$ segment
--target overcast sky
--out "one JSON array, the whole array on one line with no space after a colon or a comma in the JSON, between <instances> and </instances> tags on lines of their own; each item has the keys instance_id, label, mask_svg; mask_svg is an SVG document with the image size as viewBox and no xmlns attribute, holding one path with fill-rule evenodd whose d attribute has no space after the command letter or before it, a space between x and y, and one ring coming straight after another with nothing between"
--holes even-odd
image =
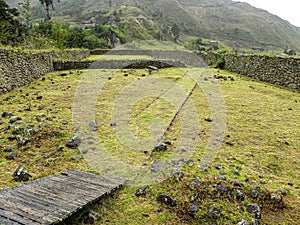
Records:
<instances>
[{"instance_id":1,"label":"overcast sky","mask_svg":"<svg viewBox=\"0 0 300 225\"><path fill-rule=\"evenodd\" d=\"M300 0L240 0L238 1L245 2L246 2L255 7L264 9L270 12L271 13L276 15L296 26L300 27ZM233 0L236 1L238 0Z\"/></svg>"}]
</instances>

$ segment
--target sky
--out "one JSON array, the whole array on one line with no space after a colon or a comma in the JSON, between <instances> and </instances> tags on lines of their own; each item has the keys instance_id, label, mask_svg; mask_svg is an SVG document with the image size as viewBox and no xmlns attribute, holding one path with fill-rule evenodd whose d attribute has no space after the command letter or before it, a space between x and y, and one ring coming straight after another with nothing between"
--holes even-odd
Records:
<instances>
[{"instance_id":1,"label":"sky","mask_svg":"<svg viewBox=\"0 0 300 225\"><path fill-rule=\"evenodd\" d=\"M288 21L292 24L296 26L300 27L300 1L298 0L238 0L238 1L242 2L246 2L255 7L267 10L271 13L276 15L283 19Z\"/></svg>"}]
</instances>

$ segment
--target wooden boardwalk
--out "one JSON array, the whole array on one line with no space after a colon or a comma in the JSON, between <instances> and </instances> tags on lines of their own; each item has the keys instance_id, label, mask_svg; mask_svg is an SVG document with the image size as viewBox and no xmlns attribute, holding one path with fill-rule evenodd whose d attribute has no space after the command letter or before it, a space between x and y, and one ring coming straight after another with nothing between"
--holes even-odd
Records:
<instances>
[{"instance_id":1,"label":"wooden boardwalk","mask_svg":"<svg viewBox=\"0 0 300 225\"><path fill-rule=\"evenodd\" d=\"M55 175L46 177L14 187L10 187L5 189L0 190L0 225L29 225L44 224L42 225L58 224L84 207L99 200L104 196L118 189L123 185L123 181L100 176L90 173L75 171L69 171L59 175Z\"/></svg>"}]
</instances>

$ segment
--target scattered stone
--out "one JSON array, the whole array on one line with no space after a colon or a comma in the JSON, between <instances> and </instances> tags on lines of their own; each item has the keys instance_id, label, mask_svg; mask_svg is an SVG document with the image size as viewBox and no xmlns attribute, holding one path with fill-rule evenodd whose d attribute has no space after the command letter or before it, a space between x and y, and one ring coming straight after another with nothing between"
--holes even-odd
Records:
<instances>
[{"instance_id":1,"label":"scattered stone","mask_svg":"<svg viewBox=\"0 0 300 225\"><path fill-rule=\"evenodd\" d=\"M77 155L79 156L75 156L71 157L72 160L77 161L82 160L84 157L81 155Z\"/></svg>"},{"instance_id":2,"label":"scattered stone","mask_svg":"<svg viewBox=\"0 0 300 225\"><path fill-rule=\"evenodd\" d=\"M61 146L57 148L56 151L61 152L65 149L63 148L65 147Z\"/></svg>"},{"instance_id":3,"label":"scattered stone","mask_svg":"<svg viewBox=\"0 0 300 225\"><path fill-rule=\"evenodd\" d=\"M33 129L29 129L24 132L25 136L31 136L35 134L37 132Z\"/></svg>"},{"instance_id":4,"label":"scattered stone","mask_svg":"<svg viewBox=\"0 0 300 225\"><path fill-rule=\"evenodd\" d=\"M10 141L12 141L16 140L16 136L14 135L12 135L8 137L9 142Z\"/></svg>"},{"instance_id":5,"label":"scattered stone","mask_svg":"<svg viewBox=\"0 0 300 225\"><path fill-rule=\"evenodd\" d=\"M151 168L151 172L157 173L158 172L162 170L162 168L163 170L165 166L164 163L158 162L160 161L156 161L152 164Z\"/></svg>"},{"instance_id":6,"label":"scattered stone","mask_svg":"<svg viewBox=\"0 0 300 225\"><path fill-rule=\"evenodd\" d=\"M226 175L227 173L223 171L222 172L221 170L220 175Z\"/></svg>"},{"instance_id":7,"label":"scattered stone","mask_svg":"<svg viewBox=\"0 0 300 225\"><path fill-rule=\"evenodd\" d=\"M69 74L65 73L61 73L60 76L63 77L67 76Z\"/></svg>"},{"instance_id":8,"label":"scattered stone","mask_svg":"<svg viewBox=\"0 0 300 225\"><path fill-rule=\"evenodd\" d=\"M93 224L97 221L100 216L97 212L90 210L88 213L88 217L86 222L89 224Z\"/></svg>"},{"instance_id":9,"label":"scattered stone","mask_svg":"<svg viewBox=\"0 0 300 225\"><path fill-rule=\"evenodd\" d=\"M255 204L248 204L246 207L248 212L252 214L254 214L256 219L260 219L261 217L261 212L260 208L258 204L254 203Z\"/></svg>"},{"instance_id":10,"label":"scattered stone","mask_svg":"<svg viewBox=\"0 0 300 225\"><path fill-rule=\"evenodd\" d=\"M216 207L211 207L208 212L208 216L213 219L215 220L219 219L222 215L222 210L220 208Z\"/></svg>"},{"instance_id":11,"label":"scattered stone","mask_svg":"<svg viewBox=\"0 0 300 225\"><path fill-rule=\"evenodd\" d=\"M11 152L17 149L16 146L9 146L5 148L4 151L5 152Z\"/></svg>"},{"instance_id":12,"label":"scattered stone","mask_svg":"<svg viewBox=\"0 0 300 225\"><path fill-rule=\"evenodd\" d=\"M287 191L283 189L278 189L277 192L280 193L285 196L286 194L287 196Z\"/></svg>"},{"instance_id":13,"label":"scattered stone","mask_svg":"<svg viewBox=\"0 0 300 225\"><path fill-rule=\"evenodd\" d=\"M252 225L260 225L261 224L259 219L252 219Z\"/></svg>"},{"instance_id":14,"label":"scattered stone","mask_svg":"<svg viewBox=\"0 0 300 225\"><path fill-rule=\"evenodd\" d=\"M202 182L199 180L195 180L190 183L190 187L194 189L200 186Z\"/></svg>"},{"instance_id":15,"label":"scattered stone","mask_svg":"<svg viewBox=\"0 0 300 225\"><path fill-rule=\"evenodd\" d=\"M233 174L237 176L240 176L240 174L238 170L233 170L232 173Z\"/></svg>"},{"instance_id":16,"label":"scattered stone","mask_svg":"<svg viewBox=\"0 0 300 225\"><path fill-rule=\"evenodd\" d=\"M164 143L159 142L155 147L153 151L158 152L167 151L167 145Z\"/></svg>"},{"instance_id":17,"label":"scattered stone","mask_svg":"<svg viewBox=\"0 0 300 225\"><path fill-rule=\"evenodd\" d=\"M227 180L227 177L225 176L220 176L219 179L221 180L225 180L223 181Z\"/></svg>"},{"instance_id":18,"label":"scattered stone","mask_svg":"<svg viewBox=\"0 0 300 225\"><path fill-rule=\"evenodd\" d=\"M145 186L147 187L143 187L136 190L135 195L135 196L139 197L143 195L143 196L146 195L147 191L149 190L149 186Z\"/></svg>"},{"instance_id":19,"label":"scattered stone","mask_svg":"<svg viewBox=\"0 0 300 225\"><path fill-rule=\"evenodd\" d=\"M61 124L66 125L68 124L68 121L63 120L62 122L61 120Z\"/></svg>"},{"instance_id":20,"label":"scattered stone","mask_svg":"<svg viewBox=\"0 0 300 225\"><path fill-rule=\"evenodd\" d=\"M29 177L33 177L24 169L22 169L24 168L20 166L13 174L13 177L15 181L19 182L23 181L27 181L31 178Z\"/></svg>"},{"instance_id":21,"label":"scattered stone","mask_svg":"<svg viewBox=\"0 0 300 225\"><path fill-rule=\"evenodd\" d=\"M10 117L14 115L10 112L3 112L2 115L3 118Z\"/></svg>"},{"instance_id":22,"label":"scattered stone","mask_svg":"<svg viewBox=\"0 0 300 225\"><path fill-rule=\"evenodd\" d=\"M205 118L204 120L208 122L213 122L213 119L211 118Z\"/></svg>"},{"instance_id":23,"label":"scattered stone","mask_svg":"<svg viewBox=\"0 0 300 225\"><path fill-rule=\"evenodd\" d=\"M15 152L11 152L7 155L6 159L10 160L14 160L17 156L17 153Z\"/></svg>"},{"instance_id":24,"label":"scattered stone","mask_svg":"<svg viewBox=\"0 0 300 225\"><path fill-rule=\"evenodd\" d=\"M243 187L243 185L240 180L236 179L230 179L230 180L233 184L233 186L239 187Z\"/></svg>"},{"instance_id":25,"label":"scattered stone","mask_svg":"<svg viewBox=\"0 0 300 225\"><path fill-rule=\"evenodd\" d=\"M234 146L234 143L233 143L229 141L225 142L225 143L230 146Z\"/></svg>"},{"instance_id":26,"label":"scattered stone","mask_svg":"<svg viewBox=\"0 0 300 225\"><path fill-rule=\"evenodd\" d=\"M41 100L43 97L44 96L38 95L37 95L36 99L39 100Z\"/></svg>"},{"instance_id":27,"label":"scattered stone","mask_svg":"<svg viewBox=\"0 0 300 225\"><path fill-rule=\"evenodd\" d=\"M172 207L176 206L176 202L170 195L164 194L160 194L157 199L157 201L168 206Z\"/></svg>"},{"instance_id":28,"label":"scattered stone","mask_svg":"<svg viewBox=\"0 0 300 225\"><path fill-rule=\"evenodd\" d=\"M181 180L183 178L183 174L179 169L175 168L171 171L170 176L175 178L179 180Z\"/></svg>"},{"instance_id":29,"label":"scattered stone","mask_svg":"<svg viewBox=\"0 0 300 225\"><path fill-rule=\"evenodd\" d=\"M229 189L225 186L221 184L217 186L217 191L222 195L227 195L229 193Z\"/></svg>"},{"instance_id":30,"label":"scattered stone","mask_svg":"<svg viewBox=\"0 0 300 225\"><path fill-rule=\"evenodd\" d=\"M83 148L85 149L82 149L81 153L82 151L82 154L87 154L88 153L88 149L87 148Z\"/></svg>"},{"instance_id":31,"label":"scattered stone","mask_svg":"<svg viewBox=\"0 0 300 225\"><path fill-rule=\"evenodd\" d=\"M90 121L89 126L90 126L92 131L97 131L98 130L98 126L95 120L91 122Z\"/></svg>"},{"instance_id":32,"label":"scattered stone","mask_svg":"<svg viewBox=\"0 0 300 225\"><path fill-rule=\"evenodd\" d=\"M248 221L246 220L241 220L241 221L236 224L238 225L249 225Z\"/></svg>"},{"instance_id":33,"label":"scattered stone","mask_svg":"<svg viewBox=\"0 0 300 225\"><path fill-rule=\"evenodd\" d=\"M18 116L11 116L9 122L12 123L16 123L14 122L18 121L22 120L22 118Z\"/></svg>"},{"instance_id":34,"label":"scattered stone","mask_svg":"<svg viewBox=\"0 0 300 225\"><path fill-rule=\"evenodd\" d=\"M199 210L199 205L198 204L194 204L192 205L188 208L188 212L193 213L197 213Z\"/></svg>"},{"instance_id":35,"label":"scattered stone","mask_svg":"<svg viewBox=\"0 0 300 225\"><path fill-rule=\"evenodd\" d=\"M218 170L224 169L225 168L221 165L219 164L214 167Z\"/></svg>"},{"instance_id":36,"label":"scattered stone","mask_svg":"<svg viewBox=\"0 0 300 225\"><path fill-rule=\"evenodd\" d=\"M19 136L17 136L16 139L19 146L23 146L29 143L31 141L25 137Z\"/></svg>"},{"instance_id":37,"label":"scattered stone","mask_svg":"<svg viewBox=\"0 0 300 225\"><path fill-rule=\"evenodd\" d=\"M259 197L259 192L256 190L252 190L249 195L251 197L249 198L256 199Z\"/></svg>"},{"instance_id":38,"label":"scattered stone","mask_svg":"<svg viewBox=\"0 0 300 225\"><path fill-rule=\"evenodd\" d=\"M283 198L279 195L274 193L271 193L270 196L270 200L274 203L281 203L282 199Z\"/></svg>"},{"instance_id":39,"label":"scattered stone","mask_svg":"<svg viewBox=\"0 0 300 225\"><path fill-rule=\"evenodd\" d=\"M80 136L75 136L73 137L69 140L66 142L66 146L70 148L76 148L80 146L78 145L80 145L82 141L82 137Z\"/></svg>"},{"instance_id":40,"label":"scattered stone","mask_svg":"<svg viewBox=\"0 0 300 225\"><path fill-rule=\"evenodd\" d=\"M154 66L149 66L147 67L151 70L158 70L158 68Z\"/></svg>"},{"instance_id":41,"label":"scattered stone","mask_svg":"<svg viewBox=\"0 0 300 225\"><path fill-rule=\"evenodd\" d=\"M248 178L247 179L246 177L245 182L250 183L252 183L252 179Z\"/></svg>"},{"instance_id":42,"label":"scattered stone","mask_svg":"<svg viewBox=\"0 0 300 225\"><path fill-rule=\"evenodd\" d=\"M116 122L112 122L111 125L112 127L116 127L117 126Z\"/></svg>"},{"instance_id":43,"label":"scattered stone","mask_svg":"<svg viewBox=\"0 0 300 225\"><path fill-rule=\"evenodd\" d=\"M38 110L42 110L46 107L44 105L40 105L39 107L38 105Z\"/></svg>"},{"instance_id":44,"label":"scattered stone","mask_svg":"<svg viewBox=\"0 0 300 225\"><path fill-rule=\"evenodd\" d=\"M230 194L232 198L233 198L239 201L244 201L245 199L245 194L242 190L238 189L233 189Z\"/></svg>"}]
</instances>

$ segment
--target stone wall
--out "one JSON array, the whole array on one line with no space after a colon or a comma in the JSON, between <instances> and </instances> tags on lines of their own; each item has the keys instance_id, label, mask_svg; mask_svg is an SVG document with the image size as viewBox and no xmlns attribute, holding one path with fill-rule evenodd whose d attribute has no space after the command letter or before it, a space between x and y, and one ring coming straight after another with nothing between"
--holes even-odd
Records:
<instances>
[{"instance_id":1,"label":"stone wall","mask_svg":"<svg viewBox=\"0 0 300 225\"><path fill-rule=\"evenodd\" d=\"M222 55L213 53L198 53L201 58L208 64L212 65L216 65L223 61L224 63L224 69L233 72L237 73L263 81L291 88L300 90L300 58L293 58L276 56L258 55L251 55L229 54Z\"/></svg>"},{"instance_id":2,"label":"stone wall","mask_svg":"<svg viewBox=\"0 0 300 225\"><path fill-rule=\"evenodd\" d=\"M30 83L36 79L37 79L49 72L54 71L53 62L55 60L79 60L88 57L90 54L90 50L74 49L63 51L39 52L30 52L18 51L12 50L0 49L0 93L4 93L12 90L15 88L23 86Z\"/></svg>"},{"instance_id":3,"label":"stone wall","mask_svg":"<svg viewBox=\"0 0 300 225\"><path fill-rule=\"evenodd\" d=\"M48 72L53 71L52 57L50 53L27 53L19 51L5 50L0 50L0 93L4 93L12 90L15 88L23 86L30 83L36 79L37 79L44 75Z\"/></svg>"},{"instance_id":4,"label":"stone wall","mask_svg":"<svg viewBox=\"0 0 300 225\"><path fill-rule=\"evenodd\" d=\"M54 62L54 69L57 70L83 69L119 69L126 68L141 69L148 68L148 66L154 66L158 68L180 67L185 67L185 64L179 60L146 60L143 59L139 60L112 60L90 61L60 61Z\"/></svg>"}]
</instances>

